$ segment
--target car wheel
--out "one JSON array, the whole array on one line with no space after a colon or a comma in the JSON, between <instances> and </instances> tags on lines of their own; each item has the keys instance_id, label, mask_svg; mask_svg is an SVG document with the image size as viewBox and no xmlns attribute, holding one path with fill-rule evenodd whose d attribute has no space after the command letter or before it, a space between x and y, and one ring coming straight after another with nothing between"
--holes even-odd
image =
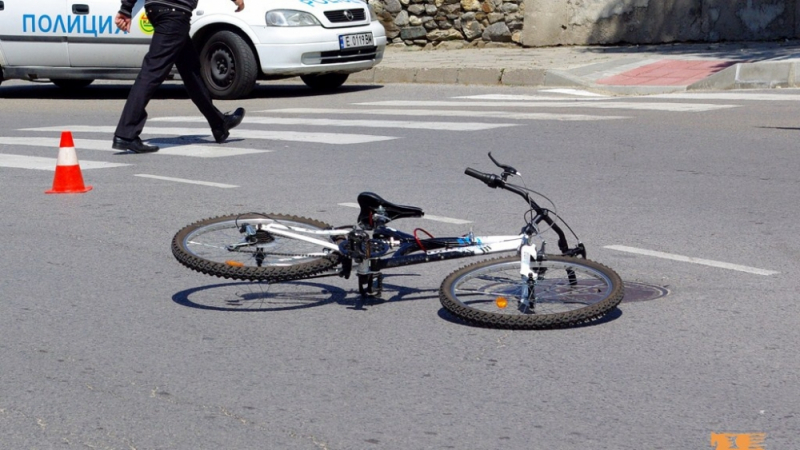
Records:
<instances>
[{"instance_id":1,"label":"car wheel","mask_svg":"<svg viewBox=\"0 0 800 450\"><path fill-rule=\"evenodd\" d=\"M350 74L328 73L330 74L312 75L302 75L301 78L304 83L309 87L315 90L332 90L338 88L346 81Z\"/></svg>"},{"instance_id":2,"label":"car wheel","mask_svg":"<svg viewBox=\"0 0 800 450\"><path fill-rule=\"evenodd\" d=\"M84 88L90 85L94 80L92 79L50 79L54 84L59 87L66 90L75 90Z\"/></svg>"},{"instance_id":3,"label":"car wheel","mask_svg":"<svg viewBox=\"0 0 800 450\"><path fill-rule=\"evenodd\" d=\"M258 73L258 65L254 54L248 43L239 35L231 31L223 30L215 33L206 41L202 48L200 56L202 76L213 98L229 100L241 98L250 94L254 88Z\"/></svg>"}]
</instances>

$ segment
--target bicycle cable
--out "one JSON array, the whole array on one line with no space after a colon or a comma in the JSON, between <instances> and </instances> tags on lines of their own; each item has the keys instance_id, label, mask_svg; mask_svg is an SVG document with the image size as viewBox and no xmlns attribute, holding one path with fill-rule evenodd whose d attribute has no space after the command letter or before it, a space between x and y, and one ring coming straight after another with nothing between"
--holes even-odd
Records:
<instances>
[{"instance_id":1,"label":"bicycle cable","mask_svg":"<svg viewBox=\"0 0 800 450\"><path fill-rule=\"evenodd\" d=\"M413 236L417 244L420 248L423 251L427 251L427 250L423 245L421 241L417 235L418 230L419 231L423 232L428 235L429 239L433 239L435 237L425 230L421 228L416 228L413 232Z\"/></svg>"},{"instance_id":2,"label":"bicycle cable","mask_svg":"<svg viewBox=\"0 0 800 450\"><path fill-rule=\"evenodd\" d=\"M553 213L561 222L566 224L557 213L557 207L554 201L545 195L537 191L528 188L524 178L520 174L519 176L522 181L523 185L521 186L510 183L507 183L526 192L525 199L528 203L530 205L533 200L530 198L531 194L541 197L552 206L552 209L539 207L541 211L547 213ZM523 215L523 219L528 223L531 223L534 218L533 214L535 211L532 207ZM536 226L537 233L540 235L550 230L552 226L545 229L541 230ZM531 214L531 218L528 220L528 214Z\"/></svg>"}]
</instances>

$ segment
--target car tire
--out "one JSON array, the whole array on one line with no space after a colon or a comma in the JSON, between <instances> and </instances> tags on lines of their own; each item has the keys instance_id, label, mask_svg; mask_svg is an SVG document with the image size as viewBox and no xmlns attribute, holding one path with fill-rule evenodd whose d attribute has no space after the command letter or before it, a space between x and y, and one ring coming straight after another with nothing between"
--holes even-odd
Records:
<instances>
[{"instance_id":1,"label":"car tire","mask_svg":"<svg viewBox=\"0 0 800 450\"><path fill-rule=\"evenodd\" d=\"M307 86L314 90L323 91L333 90L341 86L346 81L350 74L330 73L329 74L313 75L302 75L300 78Z\"/></svg>"},{"instance_id":2,"label":"car tire","mask_svg":"<svg viewBox=\"0 0 800 450\"><path fill-rule=\"evenodd\" d=\"M201 63L201 73L204 81L209 90L212 97L216 99L231 100L248 96L254 89L259 70L256 58L251 47L244 38L232 31L224 30L215 33L208 38L203 45L200 55Z\"/></svg>"},{"instance_id":3,"label":"car tire","mask_svg":"<svg viewBox=\"0 0 800 450\"><path fill-rule=\"evenodd\" d=\"M51 79L52 83L61 88L67 90L75 90L82 89L90 85L95 80L91 79Z\"/></svg>"}]
</instances>

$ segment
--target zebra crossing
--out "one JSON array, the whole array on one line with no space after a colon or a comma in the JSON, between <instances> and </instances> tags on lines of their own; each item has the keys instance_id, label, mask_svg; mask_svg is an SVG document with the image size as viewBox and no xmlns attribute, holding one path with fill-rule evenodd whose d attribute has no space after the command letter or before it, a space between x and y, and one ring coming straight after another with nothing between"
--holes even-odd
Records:
<instances>
[{"instance_id":1,"label":"zebra crossing","mask_svg":"<svg viewBox=\"0 0 800 450\"><path fill-rule=\"evenodd\" d=\"M319 107L309 108L282 108L251 111L243 123L234 133L235 139L222 146L214 143L203 116L159 117L151 118L143 133L143 138L162 147L154 156L201 158L224 158L271 153L279 150L264 148L259 141L304 143L347 146L395 140L406 137L408 130L422 130L466 133L514 128L532 121L603 121L632 119L638 112L649 111L684 113L708 113L742 106L747 100L774 101L797 101L800 96L741 92L664 94L638 98L609 96L571 89L540 90L534 95L504 94L485 94L450 97L442 100L383 100L355 102L344 108ZM55 155L51 158L24 154L26 148L57 148L60 131L68 130L81 137L75 139L76 149L119 153L109 145L114 126L66 125L62 126L30 127L17 130L30 134L24 137L0 137L0 168L44 170L54 170ZM94 155L81 154L82 169L114 168L135 164L135 161L122 163L93 160ZM238 139L257 144L252 147L237 146ZM555 110L580 109L575 114ZM287 129L302 127L302 131Z\"/></svg>"},{"instance_id":2,"label":"zebra crossing","mask_svg":"<svg viewBox=\"0 0 800 450\"><path fill-rule=\"evenodd\" d=\"M274 150L242 148L214 145L199 145L195 144L179 145L161 142L159 153L166 155L195 157L200 158L215 158L249 154L268 153ZM0 137L0 146L17 146L40 147L52 149L59 146L59 137L55 134L54 137ZM84 150L93 150L117 153L120 151L111 148L109 140L74 139L75 147ZM69 127L69 131L76 132L82 132L87 129L95 130L99 127ZM50 127L46 130L59 133L67 128ZM42 129L33 129L39 131L45 131Z\"/></svg>"}]
</instances>

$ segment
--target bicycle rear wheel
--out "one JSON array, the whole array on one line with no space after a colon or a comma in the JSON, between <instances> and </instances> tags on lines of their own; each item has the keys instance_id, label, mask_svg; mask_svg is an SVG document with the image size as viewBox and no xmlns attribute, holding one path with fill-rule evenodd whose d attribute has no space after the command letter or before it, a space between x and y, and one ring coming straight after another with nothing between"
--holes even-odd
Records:
<instances>
[{"instance_id":1,"label":"bicycle rear wheel","mask_svg":"<svg viewBox=\"0 0 800 450\"><path fill-rule=\"evenodd\" d=\"M586 259L548 255L546 261L532 262L531 267L536 276L533 285L532 308L521 307L520 301L528 290L529 283L520 274L520 256L497 258L465 266L449 275L443 282L440 289L440 300L444 308L469 323L481 326L517 329L532 329L565 327L590 322L603 316L617 306L623 298L624 288L620 277L610 268Z\"/></svg>"},{"instance_id":2,"label":"bicycle rear wheel","mask_svg":"<svg viewBox=\"0 0 800 450\"><path fill-rule=\"evenodd\" d=\"M313 230L331 228L327 223L291 215L246 213L216 217L199 221L183 228L173 238L172 247L173 254L180 263L193 270L218 277L243 280L276 282L306 278L332 268L338 263L337 255L313 243L269 233L260 227L273 223ZM257 232L247 241L242 231L247 224Z\"/></svg>"}]
</instances>

